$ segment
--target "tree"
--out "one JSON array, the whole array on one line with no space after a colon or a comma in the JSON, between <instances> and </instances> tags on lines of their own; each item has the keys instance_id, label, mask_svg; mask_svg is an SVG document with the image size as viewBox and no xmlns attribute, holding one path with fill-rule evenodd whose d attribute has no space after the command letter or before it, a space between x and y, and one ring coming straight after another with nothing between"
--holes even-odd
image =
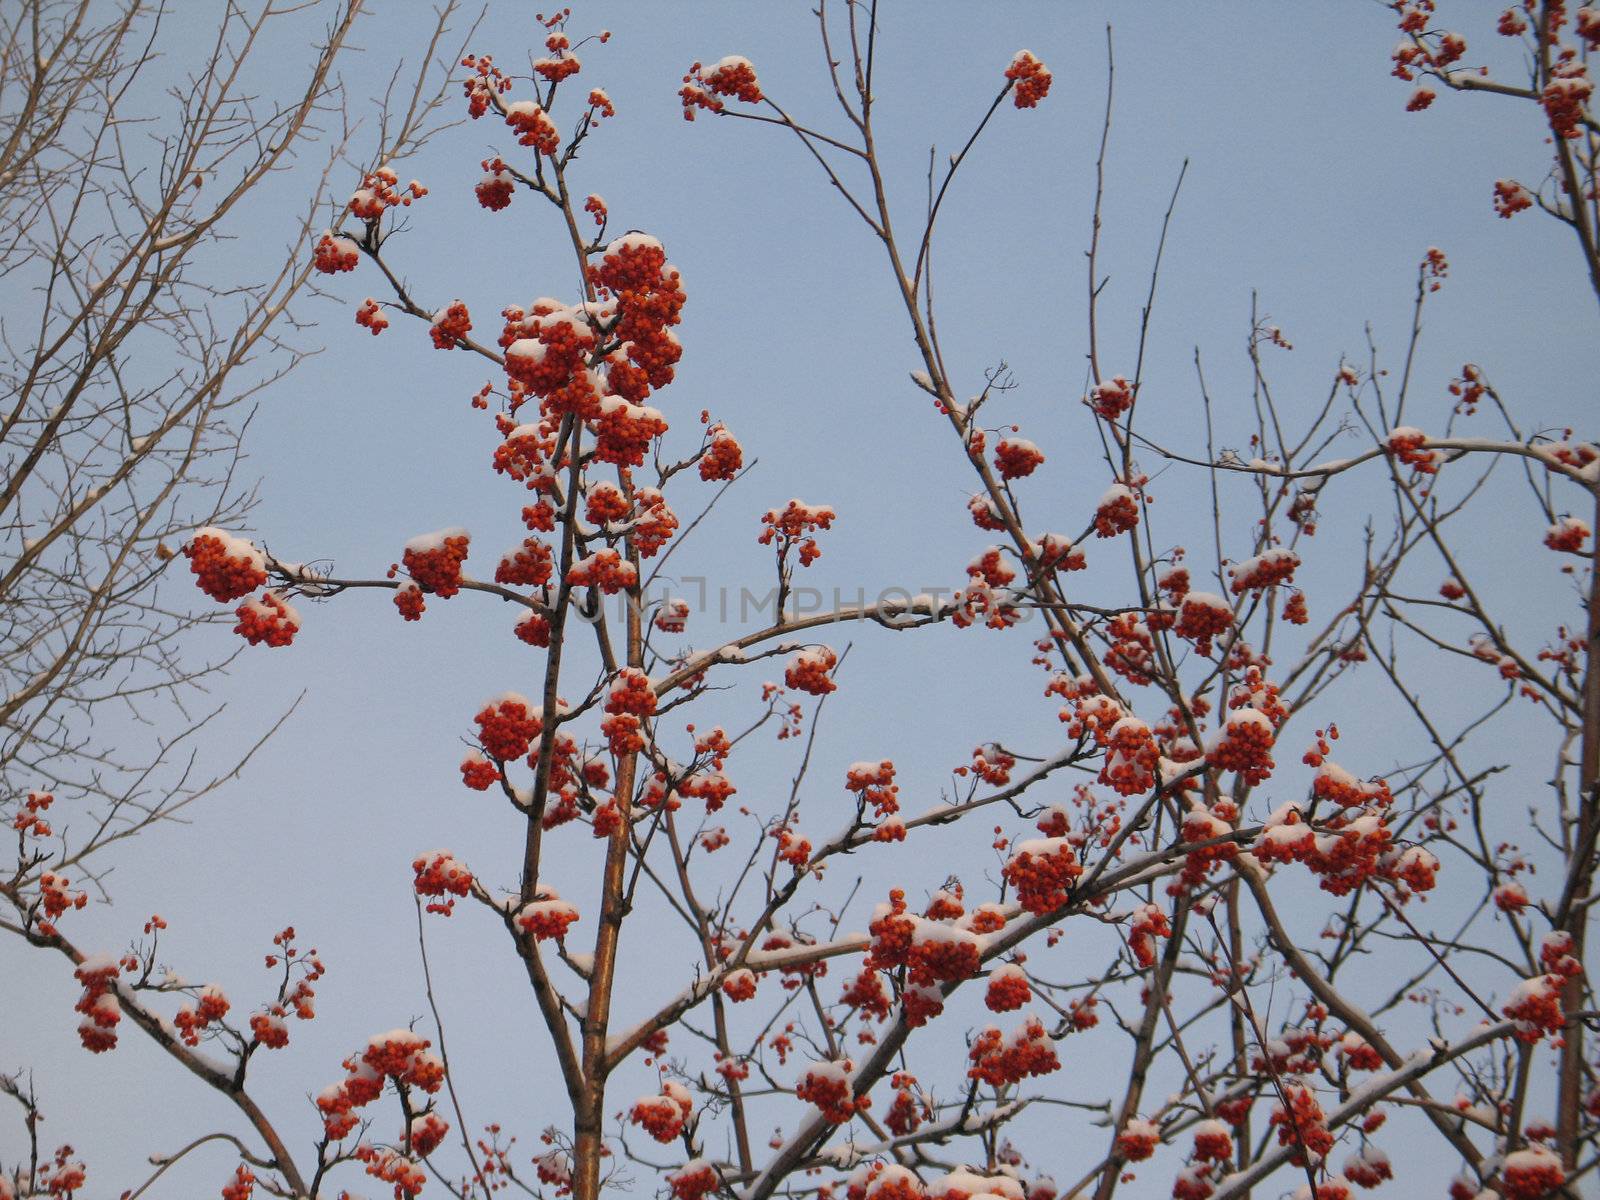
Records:
<instances>
[{"instance_id":1,"label":"tree","mask_svg":"<svg viewBox=\"0 0 1600 1200\"><path fill-rule=\"evenodd\" d=\"M0 11L0 273L4 277L0 508L8 548L0 575L0 807L19 840L16 860L0 877L8 931L38 936L95 894L106 896L107 850L133 835L175 818L235 775L260 742L213 768L202 750L218 711L205 697L228 661L195 656L189 635L216 617L166 576L168 564L195 527L244 521L254 500L236 474L252 406L303 360L291 306L312 275L310 259L322 182L350 148L337 72L361 4L220 9L205 57L188 56L178 16L162 5L25 0ZM294 209L264 220L256 203L296 163L309 168ZM385 124L388 153L403 156L420 141L429 98L420 89L406 121ZM41 1189L72 1190L73 1164L39 1161L36 1142L23 1166ZM268 91L258 75L285 37L310 46ZM7 1091L35 1113L25 1085L6 1076ZM249 262L238 259L240 237L249 238Z\"/></svg>"},{"instance_id":2,"label":"tree","mask_svg":"<svg viewBox=\"0 0 1600 1200\"><path fill-rule=\"evenodd\" d=\"M244 93L241 77L279 20L269 5L253 18L234 13L222 26L214 55L192 74L169 119L152 128L151 66L161 46L162 14L134 4L106 14L93 5L39 2L9 7L0 26L5 68L0 80L0 219L8 232L0 254L13 301L6 304L5 475L0 504L11 549L0 585L6 620L0 766L7 795L41 832L50 823L71 827L49 856L23 852L12 884L34 878L48 857L55 874L96 875L91 860L106 846L176 813L219 783L184 770L182 759L209 719L186 711L217 665L183 655L184 633L209 617L160 586L165 562L196 523L241 521L249 508L249 492L234 482L242 425L254 397L293 367L301 352L281 340L288 305L305 281L306 211L279 261L238 280L219 270L234 232L229 215L315 138L318 123L339 110L333 68L355 18L356 5L337 13L297 95L265 103ZM158 731L150 740L110 729L124 719Z\"/></svg>"},{"instance_id":3,"label":"tree","mask_svg":"<svg viewBox=\"0 0 1600 1200\"><path fill-rule=\"evenodd\" d=\"M322 962L285 929L270 957L277 994L244 1021L221 990L156 975L155 927L124 959L88 959L41 907L49 886L19 874L16 933L77 963L86 1046L107 1049L123 1014L250 1114L256 1134L223 1194L333 1195L360 1168L404 1197L436 1183L462 1197L510 1188L589 1199L637 1174L682 1200L812 1193L866 1200L1112 1196L1124 1184L1188 1200L1283 1193L1337 1200L1405 1170L1382 1147L1425 1143L1460 1166L1449 1195L1577 1196L1599 1161L1586 923L1600 822L1600 617L1589 516L1600 493L1600 448L1572 436L1525 428L1482 364L1464 364L1443 402L1414 371L1425 311L1450 271L1443 250L1423 250L1399 369L1373 342L1366 363L1336 362L1317 402L1284 399L1268 365L1289 339L1263 316L1248 330L1248 406L1218 402L1195 355L1199 436L1141 419L1165 225L1133 338L1113 341L1106 327L1098 185L1087 257L1086 382L1070 420L1103 495L1067 518L1046 487L1060 460L1019 434L1005 365L957 361L934 289L935 230L961 169L991 123L1056 100L1050 68L1029 50L996 67L993 97L954 156L930 156L922 206L897 206L876 121L877 7L819 5L818 24L838 116L793 114L739 55L691 66L679 92L684 117L752 120L794 139L882 251L912 339L907 368L972 475L965 519L990 536L958 588L802 612L802 581L848 525L829 505L791 499L751 522L773 559L773 622L705 647L684 643L694 606L661 588L666 562L747 470L744 446L708 411L687 439L668 396L683 349L673 331L692 292L648 233L612 233L607 202L578 183L581 158L615 116L606 91L589 86L566 11L543 19L545 55L516 77L487 55L464 57L467 113L517 143L484 160L476 200L502 222L548 203L574 292L503 309L495 338L475 328L472 305L417 295L396 252L399 213L424 193L383 163L368 172L311 259L322 274L383 280L355 315L374 336L405 320L491 371L472 403L525 534L486 578L466 572L473 536L454 527L410 540L385 576L290 562L220 528L200 529L183 547L197 581L252 644L291 646L305 605L381 588L410 623L468 592L514 606L513 636L536 652L537 694L496 693L453 725L470 740L461 781L501 806L473 810L517 838L491 865L427 850L412 863L419 924L463 906L503 930L542 1019L553 1075L517 1125L551 1121L531 1165L494 1125L470 1125L423 951L432 1022L373 1035L314 1099L321 1129L298 1151L245 1091L247 1071L309 1017ZM1018 712L980 713L939 804L912 807L892 752L818 780L811 767L855 629L927 637L944 625L1032 657L1060 731L1044 746L1017 741ZM1478 75L1425 1L1400 5L1396 74L1422 78L1409 107L1427 109L1437 84L1538 106L1551 137L1552 176L1541 188L1501 179L1493 196L1503 217L1537 205L1569 227L1600 299L1593 117L1584 55L1600 44L1600 16L1534 3L1501 17L1499 32L1527 48L1528 82ZM1552 636L1537 609L1502 610L1472 523L1516 502L1525 533L1571 582L1578 611ZM1555 761L1546 792L1519 833L1500 782L1539 752L1500 739L1533 719ZM948 829L965 833L958 877L920 897L897 885ZM625 934L689 948L677 980L629 978ZM1118 1044L1112 1099L1073 1086L1073 1062L1098 1038ZM1339 734L1364 708L1408 729L1406 756ZM793 778L741 777L772 733L802 748ZM732 706L718 692L769 658L783 677ZM1112 120L1109 87L1096 178L1103 181ZM1315 560L1353 548L1343 574Z\"/></svg>"}]
</instances>

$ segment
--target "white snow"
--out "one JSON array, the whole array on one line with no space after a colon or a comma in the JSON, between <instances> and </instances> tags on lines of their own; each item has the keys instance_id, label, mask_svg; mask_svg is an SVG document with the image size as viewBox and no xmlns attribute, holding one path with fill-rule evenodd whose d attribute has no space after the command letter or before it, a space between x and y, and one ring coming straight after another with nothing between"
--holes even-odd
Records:
<instances>
[{"instance_id":1,"label":"white snow","mask_svg":"<svg viewBox=\"0 0 1600 1200\"><path fill-rule=\"evenodd\" d=\"M419 554L428 553L444 549L447 539L469 537L468 531L461 527L450 527L417 536L406 541L403 550Z\"/></svg>"}]
</instances>

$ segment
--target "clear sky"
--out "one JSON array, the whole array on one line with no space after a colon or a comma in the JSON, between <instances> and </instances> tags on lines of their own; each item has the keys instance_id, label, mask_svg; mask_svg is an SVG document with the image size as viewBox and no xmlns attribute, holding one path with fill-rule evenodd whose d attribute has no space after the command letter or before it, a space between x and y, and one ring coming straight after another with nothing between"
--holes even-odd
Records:
<instances>
[{"instance_id":1,"label":"clear sky","mask_svg":"<svg viewBox=\"0 0 1600 1200\"><path fill-rule=\"evenodd\" d=\"M1056 82L1040 109L1000 111L946 205L936 261L942 332L958 389L977 391L985 369L1005 361L1018 384L995 418L1016 421L1050 458L1030 495L1045 527L1076 530L1109 481L1083 410L1087 238L1106 81L1106 21L1115 23L1116 101L1106 181L1101 358L1112 372L1129 370L1161 219L1183 162L1189 163L1167 246L1141 400L1175 446L1194 450L1200 426L1194 355L1203 353L1224 445L1242 445L1249 427L1247 340L1252 302L1295 344L1269 361L1287 412L1311 412L1342 355L1365 365L1367 329L1389 365L1404 351L1418 259L1434 244L1447 251L1451 275L1427 313L1414 424L1443 424L1447 382L1467 360L1483 364L1530 428L1594 422L1595 307L1564 229L1534 213L1502 222L1489 205L1496 178L1542 179L1546 155L1535 113L1487 98L1446 96L1426 114L1404 113L1407 86L1388 77L1393 18L1381 4L899 3L885 2L876 112L893 194L910 226L921 209L928 149L956 150L1024 45L1050 65ZM571 30L612 29L610 44L585 48L583 82L606 87L617 109L575 167L575 189L605 196L614 229L657 235L685 277L684 363L660 402L685 445L702 407L729 424L758 466L726 496L672 562L690 598L704 577L714 603L692 614L688 641L702 646L739 627L739 588L767 589L771 555L755 543L759 513L796 495L840 513L807 582L824 590L955 588L987 538L964 513L971 485L948 429L906 377L918 363L880 251L793 140L743 122L682 120L675 91L689 63L738 52L754 60L765 90L799 118L837 128L807 3L576 4ZM291 649L249 651L214 692L230 706L216 728L216 762L305 696L244 777L185 824L127 846L108 882L117 904L75 917L75 931L116 950L157 910L171 922L163 956L184 977L220 981L242 1013L268 990L259 958L286 923L328 960L316 1019L252 1069L263 1099L307 1148L317 1125L304 1096L339 1078L339 1061L374 1033L425 1015L409 886L415 853L449 846L493 886L514 884L521 846L514 816L460 786L457 768L478 702L507 688L535 694L543 657L510 636L513 613L477 595L431 602L421 624L402 624L385 592L300 604L306 626ZM252 535L284 559L333 563L340 574L380 577L411 535L460 524L475 535L468 571L489 575L496 554L520 538L521 491L489 471L493 427L467 401L490 376L480 359L432 350L422 327L400 320L377 340L352 324L353 307L383 284L367 266L304 305L305 341L326 349L266 397L250 432L248 471L262 481ZM1060 744L1054 704L1041 701L1025 628L1014 633L858 630L822 723L807 826L825 833L845 819L844 765L892 756L910 810L932 805L971 746L992 738L1042 753ZM68 1139L90 1163L90 1192L112 1196L140 1180L141 1159L238 1120L130 1030L115 1053L91 1058L76 1046L75 987L58 959L0 942L0 1067L34 1067L51 1143ZM473 202L480 159L515 149L497 121L450 129L400 171L432 189L388 253L428 305L463 298L492 339L502 305L571 294L574 274L553 212L525 197L497 215ZM473 1122L502 1121L530 1154L542 1126L563 1116L535 1008L501 932L468 907L428 932L443 1013ZM1563 613L1560 578L1546 569L1528 513L1505 504L1475 525L1472 552L1505 568L1498 595ZM996 869L980 829L946 835L937 852L840 868L839 893L861 872L869 905L894 881L918 895L954 870L976 891ZM389 4L360 28L364 54L347 66L351 117L364 118L397 57L412 61L426 34L424 5ZM624 1017L687 981L686 950L675 934L629 940ZM1344 579L1376 489L1337 493L1307 590ZM798 752L763 735L730 771L751 809L768 813L786 796ZM469 46L514 70L539 44L530 6L497 1ZM1175 471L1152 483L1165 545L1208 537L1209 498ZM1362 775L1406 758L1408 733L1378 718L1355 691L1333 715L1366 741ZM1106 1099L1124 1050L1079 1045L1052 1084L1078 1099ZM731 724L754 711L754 686L779 670L764 663L690 719ZM204 41L213 6L185 1L161 70ZM289 236L282 209L240 213L241 251ZM233 1163L219 1147L162 1196L220 1188ZM589 846L574 846L567 895L591 895ZM1426 1195L1442 1192L1443 1159L1409 1166ZM17 1158L21 1131L0 1119L0 1162ZM1062 1179L1077 1174L1071 1145L1040 1165ZM682 485L674 505L686 519L711 492ZM647 1084L643 1074L616 1082L619 1109ZM1521 782L1535 788L1549 762L1542 748ZM280 199L310 181L279 179ZM844 927L866 924L859 900Z\"/></svg>"}]
</instances>

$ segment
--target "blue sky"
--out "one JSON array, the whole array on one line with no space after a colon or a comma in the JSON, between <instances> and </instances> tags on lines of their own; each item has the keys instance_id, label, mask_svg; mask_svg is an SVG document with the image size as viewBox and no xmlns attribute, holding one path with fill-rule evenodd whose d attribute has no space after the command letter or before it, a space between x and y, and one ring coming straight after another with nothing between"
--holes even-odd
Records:
<instances>
[{"instance_id":1,"label":"blue sky","mask_svg":"<svg viewBox=\"0 0 1600 1200\"><path fill-rule=\"evenodd\" d=\"M1000 111L946 205L936 259L941 331L959 390L977 391L985 369L1005 361L1018 385L996 408L1049 456L1027 495L1044 528L1077 529L1109 480L1083 410L1087 238L1106 77L1106 21L1115 23L1116 102L1106 180L1101 355L1111 372L1129 370L1161 218L1182 163L1189 163L1167 247L1140 405L1175 447L1201 445L1194 355L1203 353L1223 445L1241 445L1249 426L1246 344L1253 301L1295 345L1268 362L1291 416L1319 405L1341 355L1365 364L1367 328L1390 365L1404 351L1417 260L1434 244L1450 255L1450 279L1428 306L1413 424L1443 424L1447 382L1467 360L1482 363L1530 428L1592 421L1596 311L1565 231L1535 214L1501 222L1489 207L1495 178L1541 179L1545 157L1537 115L1484 97L1446 97L1425 114L1404 113L1407 86L1387 77L1393 22L1382 5L900 4L884 4L877 115L892 194L911 228L921 207L929 145L956 150L1021 45L1050 65L1055 87L1037 111ZM839 510L808 583L825 590L954 588L988 538L965 518L970 484L949 431L906 377L918 363L880 251L792 140L742 122L681 119L674 91L689 63L738 52L754 60L765 90L801 119L838 129L807 4L578 6L571 29L612 28L610 44L585 48L583 82L605 87L618 108L576 166L574 188L606 197L614 232L638 227L662 239L688 287L680 376L659 402L685 440L703 407L729 424L757 465L675 555L673 570L732 590L769 585L770 552L755 544L758 514L795 496ZM476 595L432 602L421 625L402 624L385 593L300 604L306 626L292 649L249 652L214 692L230 706L216 729L217 760L304 695L295 714L239 782L192 820L128 846L109 882L117 904L76 919L116 948L155 910L171 921L166 956L183 976L221 981L241 1012L267 989L259 959L274 931L291 922L329 961L315 1023L295 1026L292 1049L257 1060L262 1095L306 1147L316 1124L302 1097L339 1077L339 1060L375 1033L424 1014L408 883L414 854L447 845L492 885L512 885L521 844L513 816L460 787L457 768L478 702L507 688L535 694L542 657L510 636L513 613ZM454 524L473 530L476 573L520 537L521 491L489 471L493 427L466 402L489 375L468 355L432 351L423 328L400 320L377 340L352 324L353 307L383 284L366 266L302 308L321 353L266 398L251 430L249 471L261 481L252 534L283 559L333 562L340 574L380 577L411 535ZM1046 751L1061 738L1021 632L868 630L830 637L854 647L822 722L805 828L825 833L844 819L843 766L858 759L894 757L911 810L932 805L971 746L991 738ZM55 959L0 949L0 1009L9 1014L0 1065L35 1067L51 1139L69 1139L89 1161L95 1195L134 1185L142 1158L237 1121L131 1032L116 1053L91 1059L76 1047L73 984ZM570 292L573 272L553 214L524 196L500 215L473 203L479 159L514 149L497 121L450 129L400 171L432 189L389 252L426 305L463 298L492 338L501 305ZM542 1125L561 1118L535 1009L499 931L465 910L428 930L441 1003L474 1122L501 1120L530 1153ZM1567 602L1523 506L1486 505L1468 553L1499 577L1495 595L1555 620ZM868 904L892 881L924 890L956 870L975 891L995 869L984 828L942 835L940 852L843 867L833 885L865 872ZM354 117L425 36L422 6L404 5L367 20L348 74ZM1334 595L1381 488L1339 489L1304 582ZM624 1010L677 990L687 975L677 934L651 930L629 941ZM1363 749L1351 769L1371 774L1407 757L1409 736L1355 690L1334 713ZM787 794L797 751L763 736L730 764L742 801L767 812ZM1207 544L1209 499L1176 470L1152 483L1163 544ZM513 70L537 44L531 8L497 3L471 45ZM1098 1100L1123 1050L1075 1046L1061 1085ZM751 686L707 699L701 724L749 719L755 703ZM703 646L740 626L711 612L692 614L688 640ZM568 895L588 894L591 850L574 831ZM1422 685L1465 713L1452 673L1420 664ZM219 1148L183 1178L219 1188L233 1165ZM256 236L276 238L280 209L241 214ZM1446 1163L1422 1158L1412 1179L1438 1192ZM1550 765L1544 744L1516 778L1531 789ZM710 493L680 483L674 506L687 518ZM16 1158L20 1131L0 1123L0 1162ZM1036 1163L1064 1181L1074 1170L1044 1153ZM1112 582L1122 558L1090 549ZM617 1108L647 1083L619 1079ZM204 23L177 32L171 64ZM744 675L747 686L778 674L768 663Z\"/></svg>"}]
</instances>

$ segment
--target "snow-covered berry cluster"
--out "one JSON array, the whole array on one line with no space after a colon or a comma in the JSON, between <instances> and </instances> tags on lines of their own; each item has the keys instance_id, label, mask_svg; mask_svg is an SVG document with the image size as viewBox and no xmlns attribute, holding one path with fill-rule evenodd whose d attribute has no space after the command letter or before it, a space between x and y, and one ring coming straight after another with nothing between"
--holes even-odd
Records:
<instances>
[{"instance_id":1,"label":"snow-covered berry cluster","mask_svg":"<svg viewBox=\"0 0 1600 1200\"><path fill-rule=\"evenodd\" d=\"M302 626L298 611L286 602L278 592L268 590L259 597L246 600L236 611L238 622L232 631L243 636L250 645L265 644L270 647L289 646Z\"/></svg>"},{"instance_id":2,"label":"snow-covered berry cluster","mask_svg":"<svg viewBox=\"0 0 1600 1200\"><path fill-rule=\"evenodd\" d=\"M416 585L443 598L449 598L459 593L462 576L461 568L469 553L470 536L465 529L448 528L410 539L404 546L401 565Z\"/></svg>"},{"instance_id":3,"label":"snow-covered berry cluster","mask_svg":"<svg viewBox=\"0 0 1600 1200\"><path fill-rule=\"evenodd\" d=\"M670 1080L663 1082L661 1094L641 1097L635 1102L629 1114L630 1121L643 1129L658 1142L668 1144L675 1140L681 1132L693 1109L691 1094L680 1084Z\"/></svg>"},{"instance_id":4,"label":"snow-covered berry cluster","mask_svg":"<svg viewBox=\"0 0 1600 1200\"><path fill-rule=\"evenodd\" d=\"M731 97L747 103L758 103L764 98L752 63L742 56L729 55L708 66L696 61L683 77L679 93L685 120L694 121L698 109L721 114L725 106L721 97Z\"/></svg>"},{"instance_id":5,"label":"snow-covered berry cluster","mask_svg":"<svg viewBox=\"0 0 1600 1200\"><path fill-rule=\"evenodd\" d=\"M1033 442L1019 438L1003 438L997 444L995 450L995 466L1002 478L1008 480L1025 477L1032 474L1045 460L1044 454Z\"/></svg>"},{"instance_id":6,"label":"snow-covered berry cluster","mask_svg":"<svg viewBox=\"0 0 1600 1200\"><path fill-rule=\"evenodd\" d=\"M465 303L459 299L434 313L429 330L431 341L436 349L448 350L456 347L472 328L469 311Z\"/></svg>"},{"instance_id":7,"label":"snow-covered berry cluster","mask_svg":"<svg viewBox=\"0 0 1600 1200\"><path fill-rule=\"evenodd\" d=\"M855 1069L853 1061L846 1059L841 1061L812 1063L801 1076L796 1087L796 1097L813 1105L819 1110L824 1119L834 1124L842 1124L851 1120L857 1111L865 1110L870 1105L870 1096L855 1096L850 1079Z\"/></svg>"},{"instance_id":8,"label":"snow-covered berry cluster","mask_svg":"<svg viewBox=\"0 0 1600 1200\"><path fill-rule=\"evenodd\" d=\"M121 1005L115 991L116 982L123 965L108 955L87 956L75 969L74 976L84 989L73 1010L84 1017L77 1029L84 1047L93 1053L102 1053L115 1047L117 1043L116 1027L122 1018Z\"/></svg>"},{"instance_id":9,"label":"snow-covered berry cluster","mask_svg":"<svg viewBox=\"0 0 1600 1200\"><path fill-rule=\"evenodd\" d=\"M205 527L196 532L181 552L190 559L191 569L201 590L216 601L224 603L243 598L265 582L267 577L265 556L253 543L213 527Z\"/></svg>"},{"instance_id":10,"label":"snow-covered berry cluster","mask_svg":"<svg viewBox=\"0 0 1600 1200\"><path fill-rule=\"evenodd\" d=\"M547 112L535 100L523 99L506 104L504 110L506 124L517 133L517 141L521 145L533 148L539 153L548 156L555 156L560 146L559 131Z\"/></svg>"},{"instance_id":11,"label":"snow-covered berry cluster","mask_svg":"<svg viewBox=\"0 0 1600 1200\"><path fill-rule=\"evenodd\" d=\"M837 664L837 656L830 647L816 646L796 652L788 659L785 668L785 687L815 695L826 695L836 690L837 685L829 674Z\"/></svg>"},{"instance_id":12,"label":"snow-covered berry cluster","mask_svg":"<svg viewBox=\"0 0 1600 1200\"><path fill-rule=\"evenodd\" d=\"M1052 76L1044 64L1027 49L1018 51L1004 73L1005 78L1015 84L1014 95L1014 104L1018 109L1035 107L1048 92L1052 82Z\"/></svg>"},{"instance_id":13,"label":"snow-covered berry cluster","mask_svg":"<svg viewBox=\"0 0 1600 1200\"><path fill-rule=\"evenodd\" d=\"M1044 1024L1037 1016L1030 1015L1008 1035L1003 1035L997 1026L987 1026L976 1035L969 1050L969 1059L973 1064L968 1073L970 1078L998 1087L1014 1084L1026 1078L1047 1075L1057 1070L1061 1065Z\"/></svg>"},{"instance_id":14,"label":"snow-covered berry cluster","mask_svg":"<svg viewBox=\"0 0 1600 1200\"><path fill-rule=\"evenodd\" d=\"M515 190L516 179L508 165L499 156L481 162L484 173L474 188L476 199L481 206L490 211L501 211L511 204Z\"/></svg>"},{"instance_id":15,"label":"snow-covered berry cluster","mask_svg":"<svg viewBox=\"0 0 1600 1200\"><path fill-rule=\"evenodd\" d=\"M473 881L470 871L446 849L427 851L413 860L414 890L418 896L428 898L427 911L449 916L453 910L455 897L465 897L470 891Z\"/></svg>"},{"instance_id":16,"label":"snow-covered berry cluster","mask_svg":"<svg viewBox=\"0 0 1600 1200\"><path fill-rule=\"evenodd\" d=\"M764 527L757 539L759 545L776 544L779 555L786 555L792 548L798 548L800 565L808 566L822 555L812 533L829 529L836 518L835 510L825 505L808 505L798 499L791 499L784 508L769 510L760 518Z\"/></svg>"},{"instance_id":17,"label":"snow-covered berry cluster","mask_svg":"<svg viewBox=\"0 0 1600 1200\"><path fill-rule=\"evenodd\" d=\"M551 888L541 884L534 897L516 911L515 921L516 927L538 940L562 940L571 925L581 918L576 906L564 900Z\"/></svg>"},{"instance_id":18,"label":"snow-covered berry cluster","mask_svg":"<svg viewBox=\"0 0 1600 1200\"><path fill-rule=\"evenodd\" d=\"M326 275L353 271L359 263L360 249L357 243L348 237L327 230L323 232L313 249L313 268Z\"/></svg>"}]
</instances>

